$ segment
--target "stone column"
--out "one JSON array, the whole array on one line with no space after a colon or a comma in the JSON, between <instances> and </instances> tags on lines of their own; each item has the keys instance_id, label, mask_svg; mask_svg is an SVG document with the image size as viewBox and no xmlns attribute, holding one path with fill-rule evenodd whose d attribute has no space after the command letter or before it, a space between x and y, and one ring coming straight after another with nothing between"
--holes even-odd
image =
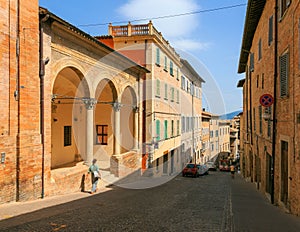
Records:
<instances>
[{"instance_id":1,"label":"stone column","mask_svg":"<svg viewBox=\"0 0 300 232\"><path fill-rule=\"evenodd\" d=\"M90 165L92 163L93 157L94 136L94 107L97 103L97 100L93 98L84 98L83 101L85 105L87 111L86 116L86 158L85 163L86 165Z\"/></svg>"},{"instance_id":2,"label":"stone column","mask_svg":"<svg viewBox=\"0 0 300 232\"><path fill-rule=\"evenodd\" d=\"M139 148L139 139L138 135L139 127L139 108L140 107L137 106L133 107L134 117L134 135L133 137L134 141L134 145L133 149L136 150L140 149Z\"/></svg>"},{"instance_id":3,"label":"stone column","mask_svg":"<svg viewBox=\"0 0 300 232\"><path fill-rule=\"evenodd\" d=\"M120 134L120 114L121 104L119 102L115 102L113 105L114 113L114 133L115 139L114 148L115 154L113 155L119 155L120 153L120 145L121 141Z\"/></svg>"}]
</instances>

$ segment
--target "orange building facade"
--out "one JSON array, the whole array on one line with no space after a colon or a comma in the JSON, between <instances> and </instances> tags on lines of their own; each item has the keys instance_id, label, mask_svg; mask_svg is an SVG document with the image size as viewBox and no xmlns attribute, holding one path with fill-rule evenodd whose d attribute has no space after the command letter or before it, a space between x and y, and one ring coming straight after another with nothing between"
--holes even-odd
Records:
<instances>
[{"instance_id":1,"label":"orange building facade","mask_svg":"<svg viewBox=\"0 0 300 232\"><path fill-rule=\"evenodd\" d=\"M299 22L300 12L299 1L255 1L249 0L248 4L238 71L240 73L245 73L245 79L240 81L238 86L243 88L243 98L244 106L241 127L241 166L243 175L248 179L256 183L258 189L266 194L272 203L277 204L296 215L300 215L300 169L299 124L300 120L299 95L300 82L299 77Z\"/></svg>"}]
</instances>

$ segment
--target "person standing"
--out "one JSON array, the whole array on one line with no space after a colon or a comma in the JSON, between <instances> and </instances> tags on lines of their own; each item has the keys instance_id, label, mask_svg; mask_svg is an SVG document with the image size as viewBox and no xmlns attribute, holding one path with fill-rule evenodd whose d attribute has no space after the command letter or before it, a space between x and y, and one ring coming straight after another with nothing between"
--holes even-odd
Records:
<instances>
[{"instance_id":1,"label":"person standing","mask_svg":"<svg viewBox=\"0 0 300 232\"><path fill-rule=\"evenodd\" d=\"M235 172L235 166L232 164L230 167L231 177L234 178Z\"/></svg>"},{"instance_id":2,"label":"person standing","mask_svg":"<svg viewBox=\"0 0 300 232\"><path fill-rule=\"evenodd\" d=\"M98 165L96 164L97 160L98 159L93 159L92 163L89 168L88 170L88 174L92 173L91 174L91 179L92 185L91 194L95 193L97 190L97 186L99 178L101 178L101 177Z\"/></svg>"}]
</instances>

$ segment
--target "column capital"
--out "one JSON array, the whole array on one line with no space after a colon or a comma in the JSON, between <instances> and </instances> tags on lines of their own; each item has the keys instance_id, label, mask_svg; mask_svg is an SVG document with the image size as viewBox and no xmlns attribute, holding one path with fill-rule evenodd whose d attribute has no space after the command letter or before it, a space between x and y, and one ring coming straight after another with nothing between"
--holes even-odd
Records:
<instances>
[{"instance_id":1,"label":"column capital","mask_svg":"<svg viewBox=\"0 0 300 232\"><path fill-rule=\"evenodd\" d=\"M133 106L133 111L136 113L140 112L139 111L139 107L137 106Z\"/></svg>"},{"instance_id":2,"label":"column capital","mask_svg":"<svg viewBox=\"0 0 300 232\"><path fill-rule=\"evenodd\" d=\"M114 101L113 106L115 112L119 112L121 108L122 104L119 102L115 102Z\"/></svg>"},{"instance_id":3,"label":"column capital","mask_svg":"<svg viewBox=\"0 0 300 232\"><path fill-rule=\"evenodd\" d=\"M85 105L86 109L88 110L92 110L97 103L97 100L94 98L83 98L82 100Z\"/></svg>"}]
</instances>

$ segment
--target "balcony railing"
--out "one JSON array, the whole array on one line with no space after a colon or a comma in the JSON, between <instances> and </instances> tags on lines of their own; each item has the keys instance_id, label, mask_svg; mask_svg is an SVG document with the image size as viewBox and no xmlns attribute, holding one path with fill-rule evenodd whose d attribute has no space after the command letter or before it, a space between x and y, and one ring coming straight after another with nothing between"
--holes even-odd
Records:
<instances>
[{"instance_id":1,"label":"balcony railing","mask_svg":"<svg viewBox=\"0 0 300 232\"><path fill-rule=\"evenodd\" d=\"M123 37L138 36L153 35L167 48L175 55L179 57L175 50L169 43L162 35L162 33L157 31L157 30L153 25L151 21L150 20L148 24L134 25L133 26L130 22L126 25L116 26L112 26L112 24L109 24L109 35L116 37Z\"/></svg>"}]
</instances>

